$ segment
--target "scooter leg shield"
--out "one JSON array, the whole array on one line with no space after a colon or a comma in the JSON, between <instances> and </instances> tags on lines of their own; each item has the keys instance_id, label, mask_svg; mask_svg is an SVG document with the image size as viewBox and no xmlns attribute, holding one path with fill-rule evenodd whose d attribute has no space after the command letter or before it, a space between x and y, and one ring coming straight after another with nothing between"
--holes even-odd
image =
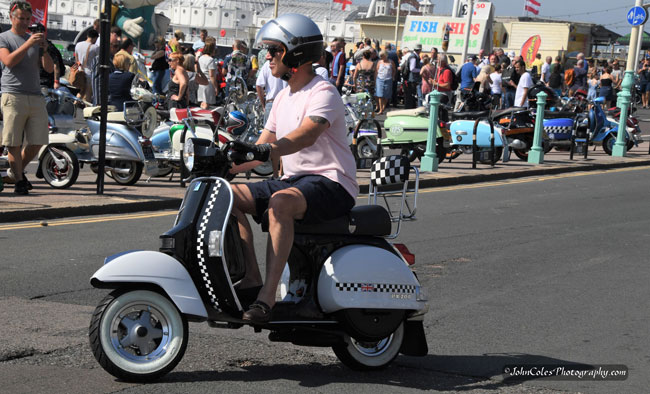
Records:
<instances>
[{"instance_id":1,"label":"scooter leg shield","mask_svg":"<svg viewBox=\"0 0 650 394\"><path fill-rule=\"evenodd\" d=\"M115 288L128 283L137 284L153 284L162 288L182 313L199 317L208 318L207 311L193 281L184 266L171 256L155 251L131 251L107 257L104 266L95 272L90 281L93 286L99 288Z\"/></svg>"}]
</instances>

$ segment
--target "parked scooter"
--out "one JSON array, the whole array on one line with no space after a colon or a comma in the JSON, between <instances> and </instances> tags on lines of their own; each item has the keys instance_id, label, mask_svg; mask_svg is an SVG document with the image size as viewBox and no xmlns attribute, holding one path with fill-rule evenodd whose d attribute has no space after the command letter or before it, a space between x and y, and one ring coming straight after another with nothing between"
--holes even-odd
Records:
<instances>
[{"instance_id":1,"label":"parked scooter","mask_svg":"<svg viewBox=\"0 0 650 394\"><path fill-rule=\"evenodd\" d=\"M126 102L123 113L109 112L106 134L105 172L119 184L124 185L133 185L139 180L143 172L153 176L157 175L159 171L159 165L155 158L150 139L142 136L136 127L142 124L144 116L138 102ZM87 122L87 127L74 131L77 144L76 154L82 164L89 164L92 170L96 173L98 164L100 137L100 121L94 120L96 108L92 107L83 111ZM112 120L120 120L118 123Z\"/></svg>"},{"instance_id":2,"label":"parked scooter","mask_svg":"<svg viewBox=\"0 0 650 394\"><path fill-rule=\"evenodd\" d=\"M62 130L69 130L74 128L74 120L76 109L75 105L81 101L70 94L66 88L56 90L50 89L43 89L48 115L48 124L49 132L47 145L42 146L37 155L38 163L36 177L45 180L52 188L63 189L72 186L76 181L80 171L80 167L77 157L74 152L76 145L74 135L69 135ZM7 154L3 148L0 152L0 171L4 172L8 180L14 180L10 169Z\"/></svg>"},{"instance_id":3,"label":"parked scooter","mask_svg":"<svg viewBox=\"0 0 650 394\"><path fill-rule=\"evenodd\" d=\"M643 142L638 118L631 114L629 114L626 123L626 129L628 138L627 145L627 151ZM606 116L608 121L613 124L619 125L621 109L617 107L607 109ZM612 149L616 139L616 135L613 135L613 141L608 140L606 144L603 145L604 149L606 148L610 150Z\"/></svg>"},{"instance_id":4,"label":"parked scooter","mask_svg":"<svg viewBox=\"0 0 650 394\"><path fill-rule=\"evenodd\" d=\"M424 356L428 352L422 319L428 308L424 292L409 265L415 260L404 245L392 244L387 240L397 236L400 221L415 214L401 210L396 218L398 229L393 235L389 211L378 205L356 206L348 216L310 226L296 224L293 249L288 260L288 274L284 278L285 299L275 304L271 321L262 325L242 320L242 313L256 296L245 297L236 286L246 273L237 221L232 214L233 193L229 183L224 178L230 167L230 143L220 148L207 140L193 139L186 142L185 165L197 176L189 186L173 228L162 235L160 251L139 251L122 253L107 257L104 265L90 278L93 287L114 289L97 307L90 322L89 337L92 352L104 370L121 379L140 382L157 379L172 370L183 357L188 341L188 321L207 322L211 327L236 329L251 324L256 331L270 330L269 339L274 342L290 342L297 345L331 347L342 362L353 369L370 370L385 367L400 353L412 356ZM373 169L405 174L396 181L404 183L403 204L410 165L404 157L381 158ZM376 192L376 184L392 183L390 177L373 178L371 189ZM306 305L313 306L309 314L303 313Z\"/></svg>"},{"instance_id":5,"label":"parked scooter","mask_svg":"<svg viewBox=\"0 0 650 394\"><path fill-rule=\"evenodd\" d=\"M602 104L604 101L604 97L599 97L595 99L594 98L592 107L589 112L588 117L582 122L588 123L590 132L591 134L590 141L594 143L600 143L603 149L608 155L612 154L613 147L616 141L618 130L618 122L612 122L607 119L607 115L602 108ZM636 136L638 141L637 133L633 133L632 138L626 129L625 139L628 150L635 145L635 141L634 136Z\"/></svg>"},{"instance_id":6,"label":"parked scooter","mask_svg":"<svg viewBox=\"0 0 650 394\"><path fill-rule=\"evenodd\" d=\"M360 164L360 160L372 160L381 156L381 146L378 141L378 136L381 131L381 126L378 121L374 118L374 106L371 95L367 92L353 93L345 86L343 90L342 100L345 106L345 112L346 126L348 130L348 140L358 165Z\"/></svg>"}]
</instances>

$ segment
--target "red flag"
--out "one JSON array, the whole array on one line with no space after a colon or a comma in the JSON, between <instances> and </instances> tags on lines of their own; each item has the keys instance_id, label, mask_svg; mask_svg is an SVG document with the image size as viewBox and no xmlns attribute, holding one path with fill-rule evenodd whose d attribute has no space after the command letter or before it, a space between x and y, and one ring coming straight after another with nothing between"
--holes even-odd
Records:
<instances>
[{"instance_id":1,"label":"red flag","mask_svg":"<svg viewBox=\"0 0 650 394\"><path fill-rule=\"evenodd\" d=\"M32 7L32 23L40 23L46 27L47 25L48 0L30 0L29 2Z\"/></svg>"},{"instance_id":2,"label":"red flag","mask_svg":"<svg viewBox=\"0 0 650 394\"><path fill-rule=\"evenodd\" d=\"M350 0L333 0L333 2L342 4L342 10L345 10L346 6L352 4L352 1Z\"/></svg>"},{"instance_id":3,"label":"red flag","mask_svg":"<svg viewBox=\"0 0 650 394\"><path fill-rule=\"evenodd\" d=\"M539 8L541 7L541 3L539 1L535 0L526 0L525 8L525 12L526 11L533 13L534 15L538 15L539 13Z\"/></svg>"}]
</instances>

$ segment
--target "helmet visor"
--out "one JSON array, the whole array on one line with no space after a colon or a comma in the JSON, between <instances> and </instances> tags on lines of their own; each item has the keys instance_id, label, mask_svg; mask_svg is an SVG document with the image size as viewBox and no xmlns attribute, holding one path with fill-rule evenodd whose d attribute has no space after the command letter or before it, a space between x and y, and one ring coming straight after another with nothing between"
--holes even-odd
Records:
<instances>
[{"instance_id":1,"label":"helmet visor","mask_svg":"<svg viewBox=\"0 0 650 394\"><path fill-rule=\"evenodd\" d=\"M292 40L295 36L281 26L274 20L270 20L260 29L256 36L255 43L256 47L261 47L263 45L263 41L273 41L281 43L285 46Z\"/></svg>"}]
</instances>

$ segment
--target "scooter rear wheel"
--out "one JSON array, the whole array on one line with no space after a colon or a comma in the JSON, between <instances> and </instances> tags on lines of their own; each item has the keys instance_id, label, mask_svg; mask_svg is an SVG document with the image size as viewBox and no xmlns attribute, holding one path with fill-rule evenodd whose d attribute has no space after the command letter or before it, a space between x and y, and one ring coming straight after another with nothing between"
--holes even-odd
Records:
<instances>
[{"instance_id":1,"label":"scooter rear wheel","mask_svg":"<svg viewBox=\"0 0 650 394\"><path fill-rule=\"evenodd\" d=\"M346 334L344 337L344 344L332 346L332 349L340 361L349 368L362 371L382 369L391 363L397 357L403 341L404 333L404 322L398 326L398 327L391 335L378 341L360 341L353 338Z\"/></svg>"},{"instance_id":2,"label":"scooter rear wheel","mask_svg":"<svg viewBox=\"0 0 650 394\"><path fill-rule=\"evenodd\" d=\"M116 290L103 299L94 311L89 328L89 340L92 351L99 364L113 376L130 382L147 382L157 379L172 370L181 360L186 349L188 338L188 321L168 298L154 291L146 290Z\"/></svg>"},{"instance_id":3,"label":"scooter rear wheel","mask_svg":"<svg viewBox=\"0 0 650 394\"><path fill-rule=\"evenodd\" d=\"M141 162L129 161L117 161L112 165L117 168L124 168L128 169L128 173L123 173L113 170L109 173L115 182L121 185L134 185L140 178L142 174L143 169L143 165Z\"/></svg>"}]
</instances>

